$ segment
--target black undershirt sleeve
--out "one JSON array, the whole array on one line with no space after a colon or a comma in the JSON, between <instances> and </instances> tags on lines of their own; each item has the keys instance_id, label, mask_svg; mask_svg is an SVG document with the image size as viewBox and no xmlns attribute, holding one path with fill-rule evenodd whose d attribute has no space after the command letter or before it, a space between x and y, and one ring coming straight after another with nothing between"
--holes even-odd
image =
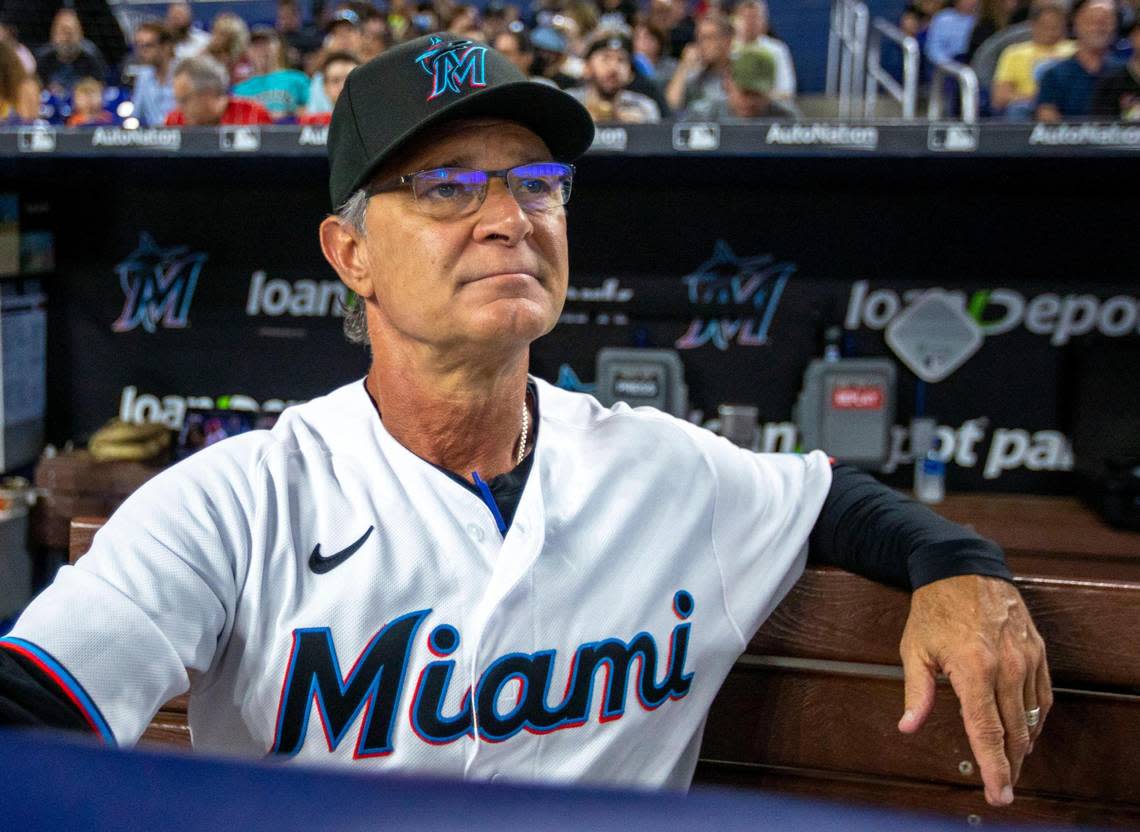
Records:
<instances>
[{"instance_id":1,"label":"black undershirt sleeve","mask_svg":"<svg viewBox=\"0 0 1140 832\"><path fill-rule=\"evenodd\" d=\"M14 726L52 728L86 732L90 733L91 729L79 710L53 681L34 665L22 657L0 647L0 726Z\"/></svg>"},{"instance_id":2,"label":"black undershirt sleeve","mask_svg":"<svg viewBox=\"0 0 1140 832\"><path fill-rule=\"evenodd\" d=\"M925 506L880 483L872 476L850 465L835 464L830 490L809 539L809 563L816 565L833 565L878 582L913 590L940 579L967 574L975 574L1013 580L999 546L966 528L943 518Z\"/></svg>"}]
</instances>

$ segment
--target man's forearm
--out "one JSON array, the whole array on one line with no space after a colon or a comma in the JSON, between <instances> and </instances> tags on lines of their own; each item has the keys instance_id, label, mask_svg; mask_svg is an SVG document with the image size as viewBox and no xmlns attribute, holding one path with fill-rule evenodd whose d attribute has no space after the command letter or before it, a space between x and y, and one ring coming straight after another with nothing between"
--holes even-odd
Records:
<instances>
[{"instance_id":1,"label":"man's forearm","mask_svg":"<svg viewBox=\"0 0 1140 832\"><path fill-rule=\"evenodd\" d=\"M832 484L809 540L809 562L834 565L885 584L913 589L940 579L965 574L977 574L1012 579L1000 547L966 528L943 518L925 506L881 484L872 476L850 465L839 464L834 467Z\"/></svg>"}]
</instances>

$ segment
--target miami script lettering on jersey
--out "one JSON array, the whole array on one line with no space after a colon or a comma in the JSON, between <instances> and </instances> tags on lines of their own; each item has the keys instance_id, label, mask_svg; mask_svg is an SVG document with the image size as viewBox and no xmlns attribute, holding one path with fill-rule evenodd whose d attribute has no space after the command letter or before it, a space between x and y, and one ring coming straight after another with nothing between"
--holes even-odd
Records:
<instances>
[{"instance_id":1,"label":"miami script lettering on jersey","mask_svg":"<svg viewBox=\"0 0 1140 832\"><path fill-rule=\"evenodd\" d=\"M552 705L556 649L527 653L512 653L496 658L482 673L472 693L469 686L456 713L443 712L457 664L450 656L460 647L460 633L451 624L439 624L427 634L426 646L435 659L426 664L414 686L407 715L414 733L426 743L441 745L478 734L483 741L502 742L524 730L538 735L586 724L596 712L601 723L623 717L631 680L639 706L650 711L688 694L694 674L685 670L694 601L690 593L681 589L673 597L673 611L681 621L670 633L668 654L659 666L659 650L654 636L642 630L630 639L610 638L578 645L560 698ZM396 617L374 635L347 674L342 674L329 627L294 629L292 649L283 682L272 754L297 755L304 744L314 704L330 751L335 751L362 713L353 758L381 757L394 751L393 738L413 645L430 608ZM514 685L518 695L507 711L502 710L501 693L509 685ZM597 671L604 670L604 683L596 687Z\"/></svg>"}]
</instances>

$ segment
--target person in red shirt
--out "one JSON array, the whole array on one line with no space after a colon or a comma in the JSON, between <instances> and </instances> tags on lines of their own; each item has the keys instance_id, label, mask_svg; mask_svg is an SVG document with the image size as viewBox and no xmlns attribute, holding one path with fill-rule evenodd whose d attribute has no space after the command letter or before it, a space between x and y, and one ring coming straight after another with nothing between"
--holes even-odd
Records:
<instances>
[{"instance_id":1,"label":"person in red shirt","mask_svg":"<svg viewBox=\"0 0 1140 832\"><path fill-rule=\"evenodd\" d=\"M176 68L173 80L173 87L176 109L169 113L165 121L166 126L206 126L248 124L272 124L273 120L267 110L257 102L229 96L229 78L226 68L209 56L200 55L182 60Z\"/></svg>"},{"instance_id":2,"label":"person in red shirt","mask_svg":"<svg viewBox=\"0 0 1140 832\"><path fill-rule=\"evenodd\" d=\"M362 62L354 53L342 51L335 51L329 53L323 60L320 70L323 80L324 90L330 102L335 105L349 73ZM297 120L301 125L326 125L330 123L332 112L303 113Z\"/></svg>"}]
</instances>

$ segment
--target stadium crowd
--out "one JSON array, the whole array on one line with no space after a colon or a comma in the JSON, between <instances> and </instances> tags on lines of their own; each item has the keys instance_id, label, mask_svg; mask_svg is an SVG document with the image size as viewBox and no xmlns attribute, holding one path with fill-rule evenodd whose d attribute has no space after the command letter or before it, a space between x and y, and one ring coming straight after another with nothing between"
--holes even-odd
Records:
<instances>
[{"instance_id":1,"label":"stadium crowd","mask_svg":"<svg viewBox=\"0 0 1140 832\"><path fill-rule=\"evenodd\" d=\"M0 22L0 124L120 125L129 128L171 125L326 123L349 71L393 45L442 28L501 50L527 75L571 91L600 123L650 123L668 119L724 120L762 118L799 119L795 62L791 51L772 28L766 0L537 0L530 6L492 0L483 7L447 0L313 1L314 15L295 0L278 0L275 23L249 22L230 12L217 13L202 29L190 3L171 2L163 18L134 23L124 58L113 62L85 33L83 19L69 7L55 12L45 44L20 41L20 20L11 15ZM950 61L968 63L988 52L997 60L983 103L985 114L1012 120L1140 120L1140 0L921 0L906 6L898 25L921 44L928 77L930 65Z\"/></svg>"}]
</instances>

